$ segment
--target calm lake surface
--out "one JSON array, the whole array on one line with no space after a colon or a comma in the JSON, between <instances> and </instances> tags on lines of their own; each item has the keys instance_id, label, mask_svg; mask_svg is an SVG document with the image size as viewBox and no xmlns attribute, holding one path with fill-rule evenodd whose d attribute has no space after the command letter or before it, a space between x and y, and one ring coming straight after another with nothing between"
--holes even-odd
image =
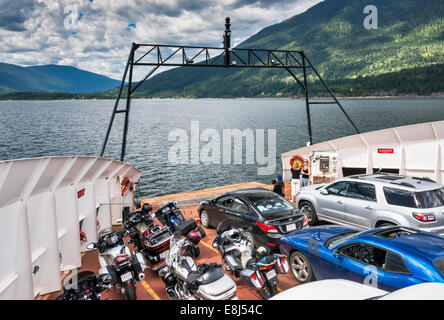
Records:
<instances>
[{"instance_id":1,"label":"calm lake surface","mask_svg":"<svg viewBox=\"0 0 444 320\"><path fill-rule=\"evenodd\" d=\"M141 169L143 173L138 198L193 190L248 181L271 183L272 178L281 171L280 154L304 146L308 140L304 100L295 99L199 99L195 100L133 100L131 110L127 149L125 161ZM99 155L114 101L109 100L68 101L0 101L0 160L59 155ZM229 129L276 129L276 171L273 175L258 176L257 168L264 165L252 164L223 164L217 165L191 164L173 165L168 160L168 151L175 143L167 140L169 133L176 128L183 128L190 135L191 121L199 121L200 132L206 129L216 129L222 138L222 129ZM413 99L342 99L343 106L361 131L365 132L397 126L440 120L444 120L444 98ZM311 110L314 143L354 134L354 130L336 105L314 105ZM105 155L109 158L119 159L124 115L117 114Z\"/></svg>"}]
</instances>

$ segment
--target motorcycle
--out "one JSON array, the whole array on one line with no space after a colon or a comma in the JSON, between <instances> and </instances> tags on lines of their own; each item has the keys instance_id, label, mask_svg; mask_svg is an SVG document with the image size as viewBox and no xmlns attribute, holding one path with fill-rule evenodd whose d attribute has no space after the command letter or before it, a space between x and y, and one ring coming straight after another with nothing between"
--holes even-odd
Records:
<instances>
[{"instance_id":1,"label":"motorcycle","mask_svg":"<svg viewBox=\"0 0 444 320\"><path fill-rule=\"evenodd\" d=\"M169 249L171 238L174 236L168 227L162 227L155 225L153 219L149 216L149 212L152 211L152 206L146 202L143 206L141 211L135 212L126 217L123 223L125 230L127 230L131 239L128 243L133 243L136 249L146 258L147 266L151 269L155 271L159 270L165 266L165 258Z\"/></svg>"},{"instance_id":2,"label":"motorcycle","mask_svg":"<svg viewBox=\"0 0 444 320\"><path fill-rule=\"evenodd\" d=\"M127 300L137 300L136 289L136 279L142 282L145 278L143 271L147 267L142 255L139 253L132 255L129 249L125 244L123 237L127 235L127 231L122 232L112 231L109 229L105 229L99 233L99 239L97 243L92 243L88 244L87 249L92 249L97 248L99 255L99 262L101 267L99 270L99 275L111 275L111 284L116 286L118 291L121 295L125 296Z\"/></svg>"},{"instance_id":3,"label":"motorcycle","mask_svg":"<svg viewBox=\"0 0 444 320\"><path fill-rule=\"evenodd\" d=\"M74 281L74 277L72 276L65 280L65 283L63 287L63 293L56 298L56 300L100 300L100 296L103 291L112 287L111 283L111 276L105 274L97 276L93 272L89 271L85 271L76 275L78 280L74 283L71 282Z\"/></svg>"},{"instance_id":4,"label":"motorcycle","mask_svg":"<svg viewBox=\"0 0 444 320\"><path fill-rule=\"evenodd\" d=\"M272 253L268 248L262 247L255 249L252 245L250 239L242 228L231 228L228 221L222 221L217 228L217 234L212 244L214 248L217 248L222 258L223 265L226 271L243 281L247 281L253 285L264 299L268 299L278 293L277 288L278 281L277 274L286 274L289 270L289 264L286 256L281 254Z\"/></svg>"},{"instance_id":5,"label":"motorcycle","mask_svg":"<svg viewBox=\"0 0 444 320\"><path fill-rule=\"evenodd\" d=\"M152 215L153 219L155 216L163 226L169 227L172 232L175 232L179 226L183 224L188 222L190 220L185 220L184 216L180 210L177 206L177 202L175 200L174 202L170 202L159 209ZM200 255L200 251L199 242L190 242L183 251L189 253L192 257L196 258ZM205 231L198 225L199 231L202 235L202 238L206 236Z\"/></svg>"},{"instance_id":6,"label":"motorcycle","mask_svg":"<svg viewBox=\"0 0 444 320\"><path fill-rule=\"evenodd\" d=\"M170 228L173 233L176 229L176 227L186 221L182 213L178 207L177 206L177 201L172 201L174 202L170 202L159 209L154 213L154 216L156 216L161 224Z\"/></svg>"},{"instance_id":7,"label":"motorcycle","mask_svg":"<svg viewBox=\"0 0 444 320\"><path fill-rule=\"evenodd\" d=\"M166 286L166 291L170 300L228 300L230 299L237 300L236 293L237 287L233 280L225 274L222 266L215 263L196 265L193 259L189 256L182 256L184 249L192 242L199 241L202 237L195 221L190 219L178 226L170 245L170 249L166 259L166 267L163 271L162 278Z\"/></svg>"}]
</instances>

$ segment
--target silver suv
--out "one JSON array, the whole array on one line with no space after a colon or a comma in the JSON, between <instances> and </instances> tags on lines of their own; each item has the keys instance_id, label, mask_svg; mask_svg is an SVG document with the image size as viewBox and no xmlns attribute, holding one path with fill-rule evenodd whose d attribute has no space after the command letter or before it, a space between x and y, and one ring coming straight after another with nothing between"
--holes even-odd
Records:
<instances>
[{"instance_id":1,"label":"silver suv","mask_svg":"<svg viewBox=\"0 0 444 320\"><path fill-rule=\"evenodd\" d=\"M354 226L363 229L370 229L390 225L400 225L428 231L444 236L444 191L443 186L428 178L409 177L395 174L377 173L369 175L359 175L347 177L326 185L313 185L302 188L297 198L297 206L307 217L311 226L321 220L344 225Z\"/></svg>"}]
</instances>

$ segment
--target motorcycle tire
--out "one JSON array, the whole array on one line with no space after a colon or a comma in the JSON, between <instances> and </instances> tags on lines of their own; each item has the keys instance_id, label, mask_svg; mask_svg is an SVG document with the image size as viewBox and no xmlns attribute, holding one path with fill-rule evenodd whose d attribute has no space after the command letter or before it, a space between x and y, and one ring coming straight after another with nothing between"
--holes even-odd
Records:
<instances>
[{"instance_id":1,"label":"motorcycle tire","mask_svg":"<svg viewBox=\"0 0 444 320\"><path fill-rule=\"evenodd\" d=\"M200 254L200 248L198 247L191 247L191 251L193 259L194 258L198 258Z\"/></svg>"},{"instance_id":2,"label":"motorcycle tire","mask_svg":"<svg viewBox=\"0 0 444 320\"><path fill-rule=\"evenodd\" d=\"M130 287L126 287L125 290L125 296L127 300L137 300L136 288L133 283Z\"/></svg>"},{"instance_id":3,"label":"motorcycle tire","mask_svg":"<svg viewBox=\"0 0 444 320\"><path fill-rule=\"evenodd\" d=\"M272 297L278 293L277 286L271 284L267 281L264 287L265 288L260 289L259 292L262 298L266 300L270 299Z\"/></svg>"}]
</instances>

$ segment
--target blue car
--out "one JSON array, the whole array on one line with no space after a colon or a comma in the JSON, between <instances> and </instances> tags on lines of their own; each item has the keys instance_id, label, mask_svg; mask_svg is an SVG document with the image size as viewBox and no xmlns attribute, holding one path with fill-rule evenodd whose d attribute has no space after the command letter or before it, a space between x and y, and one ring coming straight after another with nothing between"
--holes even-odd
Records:
<instances>
[{"instance_id":1,"label":"blue car","mask_svg":"<svg viewBox=\"0 0 444 320\"><path fill-rule=\"evenodd\" d=\"M334 225L304 229L293 233L281 239L280 248L281 252L289 257L289 262L295 279L300 283L324 279L346 279L370 285L388 291L393 291L397 289L424 282L444 282L444 238L430 233L404 227L394 226L363 231L353 228Z\"/></svg>"}]
</instances>

